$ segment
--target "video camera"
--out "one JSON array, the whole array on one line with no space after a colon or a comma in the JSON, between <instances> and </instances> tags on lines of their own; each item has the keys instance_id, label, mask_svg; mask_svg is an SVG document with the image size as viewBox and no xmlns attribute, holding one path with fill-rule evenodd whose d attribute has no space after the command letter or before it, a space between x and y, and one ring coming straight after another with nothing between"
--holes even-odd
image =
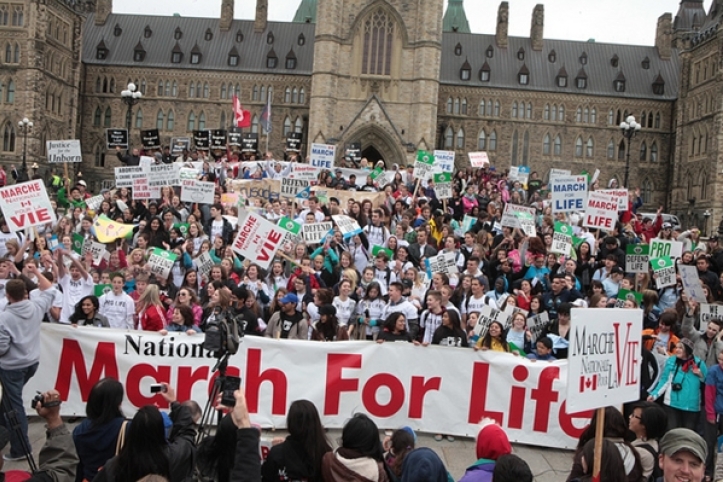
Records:
<instances>
[{"instance_id":1,"label":"video camera","mask_svg":"<svg viewBox=\"0 0 723 482\"><path fill-rule=\"evenodd\" d=\"M203 348L214 353L215 358L220 359L227 355L232 355L236 354L243 338L246 325L246 321L242 319L241 315L230 318L228 310L221 309L220 307L216 307L213 313L206 321L205 340L204 338Z\"/></svg>"}]
</instances>

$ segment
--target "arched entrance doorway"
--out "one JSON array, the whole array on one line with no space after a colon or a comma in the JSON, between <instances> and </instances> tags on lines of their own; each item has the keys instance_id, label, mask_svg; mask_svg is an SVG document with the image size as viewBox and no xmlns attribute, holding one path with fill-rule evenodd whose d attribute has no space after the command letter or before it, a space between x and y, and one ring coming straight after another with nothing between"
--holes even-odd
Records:
<instances>
[{"instance_id":1,"label":"arched entrance doorway","mask_svg":"<svg viewBox=\"0 0 723 482\"><path fill-rule=\"evenodd\" d=\"M402 148L401 140L396 138L394 134L389 132L377 124L372 121L353 129L341 140L345 143L356 142L361 143L361 156L366 158L372 167L379 159L384 161L387 167L391 167L395 163L401 166L406 165L406 158L405 153Z\"/></svg>"},{"instance_id":2,"label":"arched entrance doorway","mask_svg":"<svg viewBox=\"0 0 723 482\"><path fill-rule=\"evenodd\" d=\"M374 146L370 145L363 150L361 155L363 159L365 157L368 161L370 166L375 166L376 162L384 158L381 154Z\"/></svg>"}]
</instances>

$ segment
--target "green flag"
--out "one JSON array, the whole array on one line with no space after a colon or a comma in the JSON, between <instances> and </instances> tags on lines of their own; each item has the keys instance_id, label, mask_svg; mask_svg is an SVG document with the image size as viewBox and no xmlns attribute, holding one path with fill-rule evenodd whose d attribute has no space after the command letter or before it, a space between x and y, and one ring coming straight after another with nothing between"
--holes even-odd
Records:
<instances>
[{"instance_id":1,"label":"green flag","mask_svg":"<svg viewBox=\"0 0 723 482\"><path fill-rule=\"evenodd\" d=\"M434 155L431 153L427 151L420 150L418 152L416 161L420 163L426 164L430 166L434 164Z\"/></svg>"},{"instance_id":2,"label":"green flag","mask_svg":"<svg viewBox=\"0 0 723 482\"><path fill-rule=\"evenodd\" d=\"M301 224L287 217L282 217L279 221L278 225L282 228L294 235L300 236L302 227Z\"/></svg>"},{"instance_id":3,"label":"green flag","mask_svg":"<svg viewBox=\"0 0 723 482\"><path fill-rule=\"evenodd\" d=\"M394 255L394 253L391 249L385 248L381 246L376 245L372 247L371 253L373 257L375 257L379 254L383 252L386 253L388 260L392 260Z\"/></svg>"},{"instance_id":4,"label":"green flag","mask_svg":"<svg viewBox=\"0 0 723 482\"><path fill-rule=\"evenodd\" d=\"M110 284L98 284L100 285L95 285L94 290L94 294L96 297L100 297L103 295L112 291L112 285Z\"/></svg>"},{"instance_id":5,"label":"green flag","mask_svg":"<svg viewBox=\"0 0 723 482\"><path fill-rule=\"evenodd\" d=\"M76 233L75 232L72 236L72 251L80 255L82 255L82 250L84 242L85 241L83 235Z\"/></svg>"}]
</instances>

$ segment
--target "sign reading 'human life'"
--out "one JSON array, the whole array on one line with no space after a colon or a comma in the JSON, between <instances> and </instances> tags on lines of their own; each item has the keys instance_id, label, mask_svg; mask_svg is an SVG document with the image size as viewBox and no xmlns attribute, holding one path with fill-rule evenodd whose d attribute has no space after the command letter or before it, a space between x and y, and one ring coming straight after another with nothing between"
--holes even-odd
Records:
<instances>
[{"instance_id":1,"label":"sign reading 'human life'","mask_svg":"<svg viewBox=\"0 0 723 482\"><path fill-rule=\"evenodd\" d=\"M46 189L42 180L34 180L0 188L0 207L10 231L16 232L24 229L49 223L55 224L57 220L55 213L48 197Z\"/></svg>"}]
</instances>

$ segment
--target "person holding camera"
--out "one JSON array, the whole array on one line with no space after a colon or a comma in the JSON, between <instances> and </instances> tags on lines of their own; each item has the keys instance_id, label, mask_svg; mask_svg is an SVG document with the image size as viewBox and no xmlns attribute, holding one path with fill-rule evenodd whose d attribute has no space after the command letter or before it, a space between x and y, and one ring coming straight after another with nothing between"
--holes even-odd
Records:
<instances>
[{"instance_id":1,"label":"person holding camera","mask_svg":"<svg viewBox=\"0 0 723 482\"><path fill-rule=\"evenodd\" d=\"M675 354L667 360L662 374L656 385L651 391L647 401L653 401L664 395L663 403L668 419L668 431L681 426L695 431L701 408L701 384L706 380L707 368L705 363L693 354L694 342L684 337L676 346Z\"/></svg>"}]
</instances>

